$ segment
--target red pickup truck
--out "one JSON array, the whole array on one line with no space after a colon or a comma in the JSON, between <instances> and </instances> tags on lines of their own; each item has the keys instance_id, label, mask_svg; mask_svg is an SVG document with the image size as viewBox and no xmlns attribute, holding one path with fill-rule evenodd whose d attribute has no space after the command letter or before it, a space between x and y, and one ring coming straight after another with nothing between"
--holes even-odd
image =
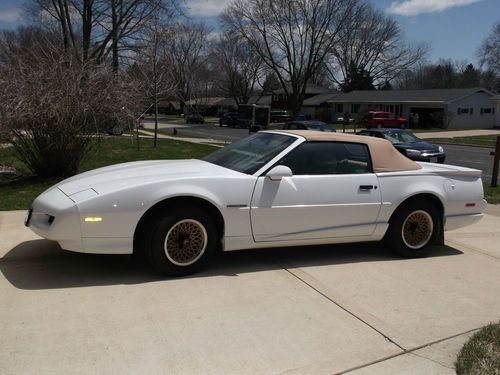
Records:
<instances>
[{"instance_id":1,"label":"red pickup truck","mask_svg":"<svg viewBox=\"0 0 500 375\"><path fill-rule=\"evenodd\" d=\"M366 116L365 115L359 123L367 128L407 128L408 121L404 118L395 116L395 114L390 112L369 112Z\"/></svg>"}]
</instances>

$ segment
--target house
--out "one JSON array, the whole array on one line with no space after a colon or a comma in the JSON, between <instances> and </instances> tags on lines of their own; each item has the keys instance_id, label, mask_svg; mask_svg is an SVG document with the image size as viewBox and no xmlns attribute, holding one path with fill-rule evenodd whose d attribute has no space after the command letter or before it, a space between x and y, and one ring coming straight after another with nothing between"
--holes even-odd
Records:
<instances>
[{"instance_id":1,"label":"house","mask_svg":"<svg viewBox=\"0 0 500 375\"><path fill-rule=\"evenodd\" d=\"M273 110L290 110L292 107L291 103L288 102L286 96L285 91L282 87L280 89L273 91L272 97L272 101L271 106ZM307 84L306 87L304 100L306 100L317 95L322 94L331 94L332 90L324 87L313 84ZM291 91L291 87L289 87L288 90Z\"/></svg>"},{"instance_id":2,"label":"house","mask_svg":"<svg viewBox=\"0 0 500 375\"><path fill-rule=\"evenodd\" d=\"M465 128L492 128L495 123L495 112L498 112L498 102L496 111L491 99L495 94L483 88L459 88L455 89L396 90L356 91L339 95L328 101L331 109L331 118L338 118L347 113L353 118L360 119L367 111L385 111L392 112L399 116L409 119L410 126L421 127L447 127L456 129ZM412 122L417 120L418 124Z\"/></svg>"},{"instance_id":3,"label":"house","mask_svg":"<svg viewBox=\"0 0 500 375\"><path fill-rule=\"evenodd\" d=\"M223 100L217 103L219 109L219 113L222 113L231 111L235 111L238 109L238 105L234 97L228 97ZM249 99L247 104L251 104L271 106L272 100L272 95L252 95Z\"/></svg>"},{"instance_id":4,"label":"house","mask_svg":"<svg viewBox=\"0 0 500 375\"><path fill-rule=\"evenodd\" d=\"M306 118L314 119L318 119L329 123L331 114L330 105L329 101L342 94L339 92L330 92L326 93L315 95L304 100L300 112L306 116Z\"/></svg>"},{"instance_id":5,"label":"house","mask_svg":"<svg viewBox=\"0 0 500 375\"><path fill-rule=\"evenodd\" d=\"M496 128L500 128L500 94L497 95L492 97L491 100L493 101L494 105L493 109L495 118L495 122L494 127Z\"/></svg>"}]
</instances>

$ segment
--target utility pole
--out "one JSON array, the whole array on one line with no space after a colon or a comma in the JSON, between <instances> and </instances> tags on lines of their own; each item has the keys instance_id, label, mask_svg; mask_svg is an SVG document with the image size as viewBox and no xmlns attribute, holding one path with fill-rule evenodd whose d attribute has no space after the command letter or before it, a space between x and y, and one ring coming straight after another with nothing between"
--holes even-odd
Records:
<instances>
[{"instance_id":1,"label":"utility pole","mask_svg":"<svg viewBox=\"0 0 500 375\"><path fill-rule=\"evenodd\" d=\"M490 155L494 155L494 160L491 185L493 187L497 187L498 173L500 161L500 136L497 136L496 146L495 148L495 152L491 152Z\"/></svg>"}]
</instances>

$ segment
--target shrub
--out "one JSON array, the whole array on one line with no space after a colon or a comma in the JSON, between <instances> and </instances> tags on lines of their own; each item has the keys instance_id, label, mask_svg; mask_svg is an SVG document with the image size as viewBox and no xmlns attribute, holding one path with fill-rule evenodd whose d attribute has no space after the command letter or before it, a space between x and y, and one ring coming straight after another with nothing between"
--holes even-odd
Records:
<instances>
[{"instance_id":1,"label":"shrub","mask_svg":"<svg viewBox=\"0 0 500 375\"><path fill-rule=\"evenodd\" d=\"M44 39L29 30L17 33L4 33L3 38L0 42L0 54L8 55L8 60L0 61L0 98L2 105L0 116L0 127L6 132L20 159L33 174L42 177L64 177L77 173L81 162L85 155L98 138L99 132L105 130L109 123L120 123L126 126L131 123L133 110L130 105L131 99L126 84L122 83L119 76L105 66L92 63L82 63L75 57L53 47L48 37Z\"/></svg>"}]
</instances>

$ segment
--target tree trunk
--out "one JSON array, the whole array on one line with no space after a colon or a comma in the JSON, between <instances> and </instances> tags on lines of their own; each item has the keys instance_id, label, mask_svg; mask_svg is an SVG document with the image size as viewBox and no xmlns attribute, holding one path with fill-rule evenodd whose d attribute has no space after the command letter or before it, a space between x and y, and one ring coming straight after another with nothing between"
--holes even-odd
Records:
<instances>
[{"instance_id":1,"label":"tree trunk","mask_svg":"<svg viewBox=\"0 0 500 375\"><path fill-rule=\"evenodd\" d=\"M117 72L119 67L118 50L118 25L117 4L117 0L111 0L112 22L112 36L111 40L112 44L112 66L114 71Z\"/></svg>"}]
</instances>

